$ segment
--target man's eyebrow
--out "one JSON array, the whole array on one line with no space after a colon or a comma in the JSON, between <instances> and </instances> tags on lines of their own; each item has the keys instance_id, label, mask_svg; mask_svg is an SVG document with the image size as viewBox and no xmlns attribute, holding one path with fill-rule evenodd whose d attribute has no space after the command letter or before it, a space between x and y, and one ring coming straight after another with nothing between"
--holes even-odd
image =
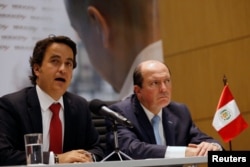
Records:
<instances>
[{"instance_id":1,"label":"man's eyebrow","mask_svg":"<svg viewBox=\"0 0 250 167\"><path fill-rule=\"evenodd\" d=\"M49 58L60 58L62 57L56 54L53 55ZM70 61L72 61L73 63L74 59L70 57L65 60Z\"/></svg>"},{"instance_id":2,"label":"man's eyebrow","mask_svg":"<svg viewBox=\"0 0 250 167\"><path fill-rule=\"evenodd\" d=\"M60 58L60 56L56 54L54 54L49 58Z\"/></svg>"},{"instance_id":3,"label":"man's eyebrow","mask_svg":"<svg viewBox=\"0 0 250 167\"><path fill-rule=\"evenodd\" d=\"M72 58L67 58L68 61L72 61L73 63L74 59Z\"/></svg>"}]
</instances>

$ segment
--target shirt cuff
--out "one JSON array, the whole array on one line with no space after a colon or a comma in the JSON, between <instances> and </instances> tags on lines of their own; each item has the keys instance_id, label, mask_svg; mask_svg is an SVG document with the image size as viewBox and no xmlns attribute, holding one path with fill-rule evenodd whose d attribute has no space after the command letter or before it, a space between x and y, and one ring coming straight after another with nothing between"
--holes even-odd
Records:
<instances>
[{"instance_id":1,"label":"shirt cuff","mask_svg":"<svg viewBox=\"0 0 250 167\"><path fill-rule=\"evenodd\" d=\"M182 146L168 146L165 154L165 158L181 158L185 157L185 153L186 147Z\"/></svg>"}]
</instances>

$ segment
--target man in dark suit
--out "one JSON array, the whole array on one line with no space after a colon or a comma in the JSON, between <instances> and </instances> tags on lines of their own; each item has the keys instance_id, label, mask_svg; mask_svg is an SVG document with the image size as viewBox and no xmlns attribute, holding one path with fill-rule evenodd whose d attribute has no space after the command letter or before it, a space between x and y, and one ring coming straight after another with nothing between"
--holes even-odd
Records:
<instances>
[{"instance_id":1,"label":"man in dark suit","mask_svg":"<svg viewBox=\"0 0 250 167\"><path fill-rule=\"evenodd\" d=\"M30 62L32 73L30 77L31 81L34 86L26 88L14 93L6 95L0 98L0 165L17 165L26 164L25 148L24 143L24 135L31 133L43 133L43 152L54 151L56 160L57 163L91 162L93 157L100 161L103 156L103 151L99 144L99 137L98 133L92 124L91 115L89 110L87 101L83 98L66 91L72 80L73 70L76 66L76 54L77 52L75 43L69 38L64 36L51 36L36 43ZM59 143L59 152L56 152L51 149L51 142L50 125L52 114L50 107L54 103L60 103L59 115L61 130L57 129L62 135L61 139L57 140L56 143Z\"/></svg>"},{"instance_id":2,"label":"man in dark suit","mask_svg":"<svg viewBox=\"0 0 250 167\"><path fill-rule=\"evenodd\" d=\"M129 156L134 159L136 159L178 157L193 156L203 156L207 155L208 151L222 150L222 148L217 141L200 131L193 122L188 108L183 104L171 101L171 90L172 88L170 71L166 65L156 60L151 60L143 62L136 67L133 77L134 83L134 94L123 101L117 103L110 106L111 109L121 114L130 120L134 127L130 128L118 125L118 139L120 150ZM109 132L107 136L108 142L108 147L109 151L113 151L114 137L109 123L108 128ZM159 123L155 126L159 129L154 129L154 125L152 125L151 121L154 117L158 117Z\"/></svg>"}]
</instances>

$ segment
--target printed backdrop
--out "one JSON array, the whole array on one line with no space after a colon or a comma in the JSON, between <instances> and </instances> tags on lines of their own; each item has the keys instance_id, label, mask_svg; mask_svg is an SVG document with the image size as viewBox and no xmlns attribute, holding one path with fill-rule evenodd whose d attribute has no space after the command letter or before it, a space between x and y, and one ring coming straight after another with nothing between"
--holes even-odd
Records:
<instances>
[{"instance_id":1,"label":"printed backdrop","mask_svg":"<svg viewBox=\"0 0 250 167\"><path fill-rule=\"evenodd\" d=\"M74 41L78 43L78 66L74 72L73 82L69 90L84 96L85 98L90 99L97 97L104 98L108 100L116 99L116 93L112 90L111 86L99 77L93 70L84 49L74 30L71 28L67 14L62 0L0 0L0 75L1 79L0 86L0 96L20 89L31 84L28 77L30 75L29 58L32 54L33 47L37 41L48 36L50 34L70 36ZM79 71L79 69L84 69L84 72Z\"/></svg>"},{"instance_id":2,"label":"printed backdrop","mask_svg":"<svg viewBox=\"0 0 250 167\"><path fill-rule=\"evenodd\" d=\"M83 16L81 12L88 11L79 3L87 1L76 1L70 0L67 5L63 0L0 0L0 75L1 79L0 86L0 96L16 91L30 85L29 76L31 72L29 65L29 58L32 54L33 48L36 42L52 34L57 35L65 35L70 37L77 43L78 49L77 61L78 65L74 72L72 83L69 90L82 96L89 100L96 98L108 101L116 100L122 97L121 94L128 95L133 93L132 70L138 63L144 60L155 58L163 61L161 41L157 30L158 16L158 0L124 0L94 1L99 3L98 8L104 13L103 17L109 16L103 19L107 21L107 26L110 31L109 34L99 28L106 27L102 25L98 27L91 25L93 20L82 24L81 22L95 17L89 15L85 18L77 18ZM75 27L78 27L78 33L73 29L70 23L70 19L75 21ZM70 18L65 8L70 6L74 8L70 13ZM124 58L120 62L118 58ZM112 60L118 60L119 64ZM104 43L111 39L108 43ZM116 68L112 67L116 64ZM99 61L100 57L103 60Z\"/></svg>"}]
</instances>

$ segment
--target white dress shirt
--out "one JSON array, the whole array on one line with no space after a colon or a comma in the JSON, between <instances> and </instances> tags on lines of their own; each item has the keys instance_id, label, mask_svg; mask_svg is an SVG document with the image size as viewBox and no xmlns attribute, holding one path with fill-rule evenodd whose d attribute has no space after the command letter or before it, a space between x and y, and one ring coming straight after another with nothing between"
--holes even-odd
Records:
<instances>
[{"instance_id":1,"label":"white dress shirt","mask_svg":"<svg viewBox=\"0 0 250 167\"><path fill-rule=\"evenodd\" d=\"M36 84L36 89L38 96L38 97L40 104L42 116L43 138L43 151L49 151L50 135L49 133L50 123L52 117L52 113L49 108L52 103L60 103L61 107L60 110L59 115L62 125L62 142L63 144L64 132L64 113L63 115L64 107L63 100L62 96L57 102L46 93L37 85Z\"/></svg>"}]
</instances>

